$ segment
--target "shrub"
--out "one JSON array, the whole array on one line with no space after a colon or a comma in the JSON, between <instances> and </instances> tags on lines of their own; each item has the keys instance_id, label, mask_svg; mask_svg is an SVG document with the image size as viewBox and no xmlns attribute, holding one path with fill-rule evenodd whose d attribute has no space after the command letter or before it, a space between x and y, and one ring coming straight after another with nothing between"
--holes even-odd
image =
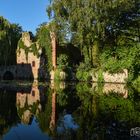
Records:
<instances>
[{"instance_id":1,"label":"shrub","mask_svg":"<svg viewBox=\"0 0 140 140\"><path fill-rule=\"evenodd\" d=\"M66 68L69 64L69 59L67 55L65 54L59 54L61 55L57 58L57 62L58 68L62 69Z\"/></svg>"},{"instance_id":2,"label":"shrub","mask_svg":"<svg viewBox=\"0 0 140 140\"><path fill-rule=\"evenodd\" d=\"M61 76L61 74L59 73L63 72L63 70L58 68L58 69L55 70L54 79L56 81L65 80L65 76Z\"/></svg>"},{"instance_id":3,"label":"shrub","mask_svg":"<svg viewBox=\"0 0 140 140\"><path fill-rule=\"evenodd\" d=\"M132 83L134 88L139 92L140 92L140 76L138 76Z\"/></svg>"},{"instance_id":4,"label":"shrub","mask_svg":"<svg viewBox=\"0 0 140 140\"><path fill-rule=\"evenodd\" d=\"M98 72L98 82L104 82L103 71L100 69Z\"/></svg>"},{"instance_id":5,"label":"shrub","mask_svg":"<svg viewBox=\"0 0 140 140\"><path fill-rule=\"evenodd\" d=\"M91 70L90 66L85 65L87 64L81 63L79 64L81 65L77 68L76 77L79 81L91 81L92 80L92 76L90 74L90 70Z\"/></svg>"}]
</instances>

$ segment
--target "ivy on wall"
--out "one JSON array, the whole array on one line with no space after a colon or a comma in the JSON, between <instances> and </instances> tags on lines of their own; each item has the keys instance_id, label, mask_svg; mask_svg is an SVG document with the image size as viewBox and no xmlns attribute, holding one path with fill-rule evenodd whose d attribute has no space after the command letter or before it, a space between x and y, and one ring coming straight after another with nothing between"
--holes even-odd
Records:
<instances>
[{"instance_id":1,"label":"ivy on wall","mask_svg":"<svg viewBox=\"0 0 140 140\"><path fill-rule=\"evenodd\" d=\"M24 42L23 42L21 38L18 43L18 48L17 52L21 53L21 50L22 48L25 52L26 58L27 61L28 59L28 53L32 53L31 52L36 56L39 57L39 48L37 48L37 46L35 42L30 45L32 46L29 47L25 46Z\"/></svg>"},{"instance_id":2,"label":"ivy on wall","mask_svg":"<svg viewBox=\"0 0 140 140\"><path fill-rule=\"evenodd\" d=\"M42 49L43 50L44 50L46 61L47 62L46 66L48 71L51 71L52 69L52 49L51 45L50 30L50 26L46 26L46 23L45 23L41 25L40 26L37 30L36 38L37 38L39 45Z\"/></svg>"}]
</instances>

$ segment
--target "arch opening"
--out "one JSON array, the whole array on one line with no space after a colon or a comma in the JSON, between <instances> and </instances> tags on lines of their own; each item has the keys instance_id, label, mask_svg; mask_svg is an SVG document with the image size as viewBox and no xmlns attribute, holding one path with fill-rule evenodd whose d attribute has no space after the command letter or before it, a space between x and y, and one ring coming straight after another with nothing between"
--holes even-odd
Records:
<instances>
[{"instance_id":1,"label":"arch opening","mask_svg":"<svg viewBox=\"0 0 140 140\"><path fill-rule=\"evenodd\" d=\"M14 76L12 72L8 71L6 71L3 76L3 80L13 80L14 78Z\"/></svg>"}]
</instances>

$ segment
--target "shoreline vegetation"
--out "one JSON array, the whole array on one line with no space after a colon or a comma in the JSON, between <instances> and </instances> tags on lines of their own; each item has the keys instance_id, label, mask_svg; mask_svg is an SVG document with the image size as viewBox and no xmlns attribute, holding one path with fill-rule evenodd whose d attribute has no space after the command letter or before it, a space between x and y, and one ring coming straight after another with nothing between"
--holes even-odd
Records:
<instances>
[{"instance_id":1,"label":"shoreline vegetation","mask_svg":"<svg viewBox=\"0 0 140 140\"><path fill-rule=\"evenodd\" d=\"M60 80L69 81L74 81L97 82L102 83L106 82L123 83L131 83L134 87L139 87L140 83L140 17L140 5L139 1L120 0L112 1L91 1L89 0L85 1L79 0L78 2L61 0L62 1L53 0L50 4L46 9L48 16L51 20L49 23L42 23L36 30L36 34L34 35L30 32L28 33L32 42L30 48L23 43L21 37L23 31L21 27L17 24L12 24L7 20L3 17L0 17L0 46L0 66L16 65L16 57L18 48L21 48L26 53L26 57L28 60L28 54L32 53L38 57L43 58L44 65L39 66L45 70L47 77L43 78L46 80L51 79L52 76L55 81ZM55 58L53 55L52 49L55 42L56 51ZM55 35L55 39L53 41L51 37L52 33ZM42 49L42 53L40 56L39 50ZM55 59L56 66L52 65ZM107 80L112 75L112 80ZM53 76L50 74L53 70ZM115 77L118 80L114 80ZM125 69L127 73L124 71Z\"/></svg>"}]
</instances>

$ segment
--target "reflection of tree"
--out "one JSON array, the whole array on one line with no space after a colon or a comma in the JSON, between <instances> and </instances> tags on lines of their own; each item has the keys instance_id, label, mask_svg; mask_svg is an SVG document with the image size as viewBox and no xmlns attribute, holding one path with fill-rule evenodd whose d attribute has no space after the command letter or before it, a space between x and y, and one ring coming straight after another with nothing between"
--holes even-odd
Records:
<instances>
[{"instance_id":1,"label":"reflection of tree","mask_svg":"<svg viewBox=\"0 0 140 140\"><path fill-rule=\"evenodd\" d=\"M78 130L78 134L77 134L79 139L91 139L95 138L104 139L108 136L106 132L110 133L109 138L117 136L129 136L130 129L132 128L140 125L140 113L138 108L140 107L139 101L134 99L130 98L125 99L118 94L117 93L113 93L108 95L97 93L96 91L92 91L91 88L88 89L87 85L77 85L77 94L79 97L81 101L81 105L79 109L75 112L75 116L78 116L77 121L80 126Z\"/></svg>"},{"instance_id":2,"label":"reflection of tree","mask_svg":"<svg viewBox=\"0 0 140 140\"><path fill-rule=\"evenodd\" d=\"M58 112L61 112L62 113L65 109L66 113L71 113L77 109L77 108L80 104L78 96L77 97L76 92L75 85L71 86L72 85L68 85L63 89L57 89L57 98Z\"/></svg>"},{"instance_id":3,"label":"reflection of tree","mask_svg":"<svg viewBox=\"0 0 140 140\"><path fill-rule=\"evenodd\" d=\"M52 90L49 88L48 88L45 94L45 101L42 105L44 106L42 106L43 110L37 115L37 119L39 123L39 125L41 129L43 132L47 132L48 135L51 135L51 131L49 127L50 125L51 116L52 110Z\"/></svg>"},{"instance_id":4,"label":"reflection of tree","mask_svg":"<svg viewBox=\"0 0 140 140\"><path fill-rule=\"evenodd\" d=\"M5 90L3 91L1 91L0 96L0 135L4 135L13 125L16 125L19 119L17 115L16 104L15 105L16 101L16 93L14 92L9 91L11 92L9 92Z\"/></svg>"},{"instance_id":5,"label":"reflection of tree","mask_svg":"<svg viewBox=\"0 0 140 140\"><path fill-rule=\"evenodd\" d=\"M58 85L61 83L55 83L53 87L47 89L45 99L46 97L44 105L41 107L44 108L37 116L38 122L39 120L39 125L42 131L47 132L47 134L51 135L52 136L56 136L57 134L56 129L58 122L59 118L63 113L65 110L65 113L71 113L79 106L79 102L77 101L77 97L75 93L75 88L71 88L70 86L66 86L65 88L61 88L62 86Z\"/></svg>"},{"instance_id":6,"label":"reflection of tree","mask_svg":"<svg viewBox=\"0 0 140 140\"><path fill-rule=\"evenodd\" d=\"M44 94L44 99L42 103L41 101L42 108L36 116L40 127L42 131L53 137L57 139L80 139L78 140L87 139L113 139L117 135L122 136L126 134L124 131L128 132L128 129L130 132L130 128L137 126L135 125L140 125L139 112L140 105L139 100L134 99L137 97L133 92L134 95L127 98L123 98L120 94L115 93L105 94L101 91L102 87L98 90L93 88L90 84L80 83L76 85L68 85L64 87L66 88L61 88L57 85L47 89ZM64 133L59 134L56 128L60 126L64 125L64 118L67 116L72 117L73 122L79 126L77 131L71 129L65 129ZM108 137L108 132L110 134Z\"/></svg>"}]
</instances>

